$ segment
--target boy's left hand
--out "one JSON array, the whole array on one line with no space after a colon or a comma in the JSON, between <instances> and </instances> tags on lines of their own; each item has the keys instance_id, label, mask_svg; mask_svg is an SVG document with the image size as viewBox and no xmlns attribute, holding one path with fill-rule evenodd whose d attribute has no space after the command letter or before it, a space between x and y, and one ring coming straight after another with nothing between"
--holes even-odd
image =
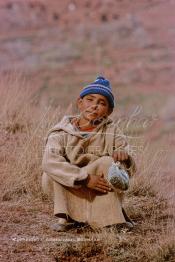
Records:
<instances>
[{"instance_id":1,"label":"boy's left hand","mask_svg":"<svg viewBox=\"0 0 175 262\"><path fill-rule=\"evenodd\" d=\"M115 151L114 151L112 156L114 160L114 162L127 160L128 158L128 153L124 150L117 150Z\"/></svg>"}]
</instances>

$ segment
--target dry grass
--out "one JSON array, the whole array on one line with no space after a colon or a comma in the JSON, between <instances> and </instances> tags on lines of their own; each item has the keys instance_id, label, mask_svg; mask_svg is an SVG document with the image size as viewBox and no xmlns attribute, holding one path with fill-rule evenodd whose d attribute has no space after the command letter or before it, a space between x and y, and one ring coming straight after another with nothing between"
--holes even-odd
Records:
<instances>
[{"instance_id":1,"label":"dry grass","mask_svg":"<svg viewBox=\"0 0 175 262\"><path fill-rule=\"evenodd\" d=\"M152 262L175 261L174 217L168 203L160 193L163 189L158 181L163 168L161 155L157 155L149 145L137 156L138 169L138 173L132 181L130 189L127 194L127 199L125 206L130 216L138 224L135 228L129 232L125 230L119 232L115 229L104 229L99 232L90 232L72 231L67 235L76 241L49 242L40 241L36 243L22 241L14 244L8 241L12 253L7 253L11 261L25 261L25 255L31 257L33 261L122 261L133 262L137 261ZM3 215L1 219L4 224L3 231L6 238L13 233L33 234L37 232L41 236L50 237L54 234L49 231L46 224L51 220L51 203L42 193L40 180L42 171L41 168L41 162L44 143L44 137L48 129L55 123L59 121L63 114L62 108L42 107L37 107L34 102L36 90L22 77L15 74L11 76L1 77L0 90L0 110L1 114L0 135L1 190L0 196L2 205ZM13 225L16 231L8 229L8 223ZM42 218L42 212L47 213L47 218ZM82 241L76 240L76 237L83 237ZM37 231L31 227L36 223ZM32 229L25 229L27 223ZM8 220L4 219L8 215ZM20 227L15 227L19 224Z\"/></svg>"},{"instance_id":2,"label":"dry grass","mask_svg":"<svg viewBox=\"0 0 175 262\"><path fill-rule=\"evenodd\" d=\"M51 108L38 108L35 104L35 95L36 91L23 77L16 74L1 77L0 90L0 95L1 101L0 105L1 119L0 131L1 139L1 163L3 167L2 177L3 181L1 191L1 199L6 200L10 200L16 196L20 196L24 194L28 196L37 196L41 193L40 182L41 166L40 162L42 157L42 151L44 144L44 137L53 122L60 120L61 112L60 108L51 111Z\"/></svg>"}]
</instances>

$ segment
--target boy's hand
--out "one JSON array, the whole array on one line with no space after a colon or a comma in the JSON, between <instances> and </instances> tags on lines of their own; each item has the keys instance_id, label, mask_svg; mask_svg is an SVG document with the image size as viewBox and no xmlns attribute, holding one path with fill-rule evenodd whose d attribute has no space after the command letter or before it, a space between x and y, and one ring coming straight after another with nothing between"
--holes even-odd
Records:
<instances>
[{"instance_id":1,"label":"boy's hand","mask_svg":"<svg viewBox=\"0 0 175 262\"><path fill-rule=\"evenodd\" d=\"M127 160L128 158L128 153L124 150L116 150L118 151L114 151L112 156L114 160L114 162Z\"/></svg>"},{"instance_id":2,"label":"boy's hand","mask_svg":"<svg viewBox=\"0 0 175 262\"><path fill-rule=\"evenodd\" d=\"M88 188L96 190L103 193L107 193L112 190L112 189L107 181L104 177L104 175L100 176L94 175L88 175L88 181L86 185Z\"/></svg>"}]
</instances>

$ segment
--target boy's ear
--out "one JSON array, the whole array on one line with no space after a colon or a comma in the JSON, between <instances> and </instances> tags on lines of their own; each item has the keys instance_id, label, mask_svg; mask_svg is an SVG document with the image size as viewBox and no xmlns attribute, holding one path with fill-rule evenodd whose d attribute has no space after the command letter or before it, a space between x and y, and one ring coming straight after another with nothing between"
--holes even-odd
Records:
<instances>
[{"instance_id":1,"label":"boy's ear","mask_svg":"<svg viewBox=\"0 0 175 262\"><path fill-rule=\"evenodd\" d=\"M108 115L109 115L113 112L113 108L111 107L109 107L108 111Z\"/></svg>"},{"instance_id":2,"label":"boy's ear","mask_svg":"<svg viewBox=\"0 0 175 262\"><path fill-rule=\"evenodd\" d=\"M76 101L76 105L79 110L81 107L82 102L82 98L80 97L78 97Z\"/></svg>"}]
</instances>

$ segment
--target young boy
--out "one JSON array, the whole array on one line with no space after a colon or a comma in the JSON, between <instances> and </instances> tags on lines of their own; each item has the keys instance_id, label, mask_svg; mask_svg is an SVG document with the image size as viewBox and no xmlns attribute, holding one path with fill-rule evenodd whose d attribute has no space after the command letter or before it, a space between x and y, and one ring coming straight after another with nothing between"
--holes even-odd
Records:
<instances>
[{"instance_id":1,"label":"young boy","mask_svg":"<svg viewBox=\"0 0 175 262\"><path fill-rule=\"evenodd\" d=\"M66 116L56 125L50 130L47 136L45 151L43 156L42 167L44 172L42 178L42 185L44 192L50 195L53 193L54 203L54 213L58 218L58 223L52 227L58 231L65 231L78 223L86 223L93 227L102 227L117 224L122 224L126 222L122 209L123 191L119 184L111 184L109 177L109 170L113 162L118 162L127 172L131 176L135 171L135 164L132 158L129 154L127 142L126 141L118 128L109 117L113 110L115 104L114 99L109 81L100 75L95 81L87 86L81 91L80 96L77 100L77 104L80 114L73 116ZM116 171L114 169L114 176Z\"/></svg>"}]
</instances>

